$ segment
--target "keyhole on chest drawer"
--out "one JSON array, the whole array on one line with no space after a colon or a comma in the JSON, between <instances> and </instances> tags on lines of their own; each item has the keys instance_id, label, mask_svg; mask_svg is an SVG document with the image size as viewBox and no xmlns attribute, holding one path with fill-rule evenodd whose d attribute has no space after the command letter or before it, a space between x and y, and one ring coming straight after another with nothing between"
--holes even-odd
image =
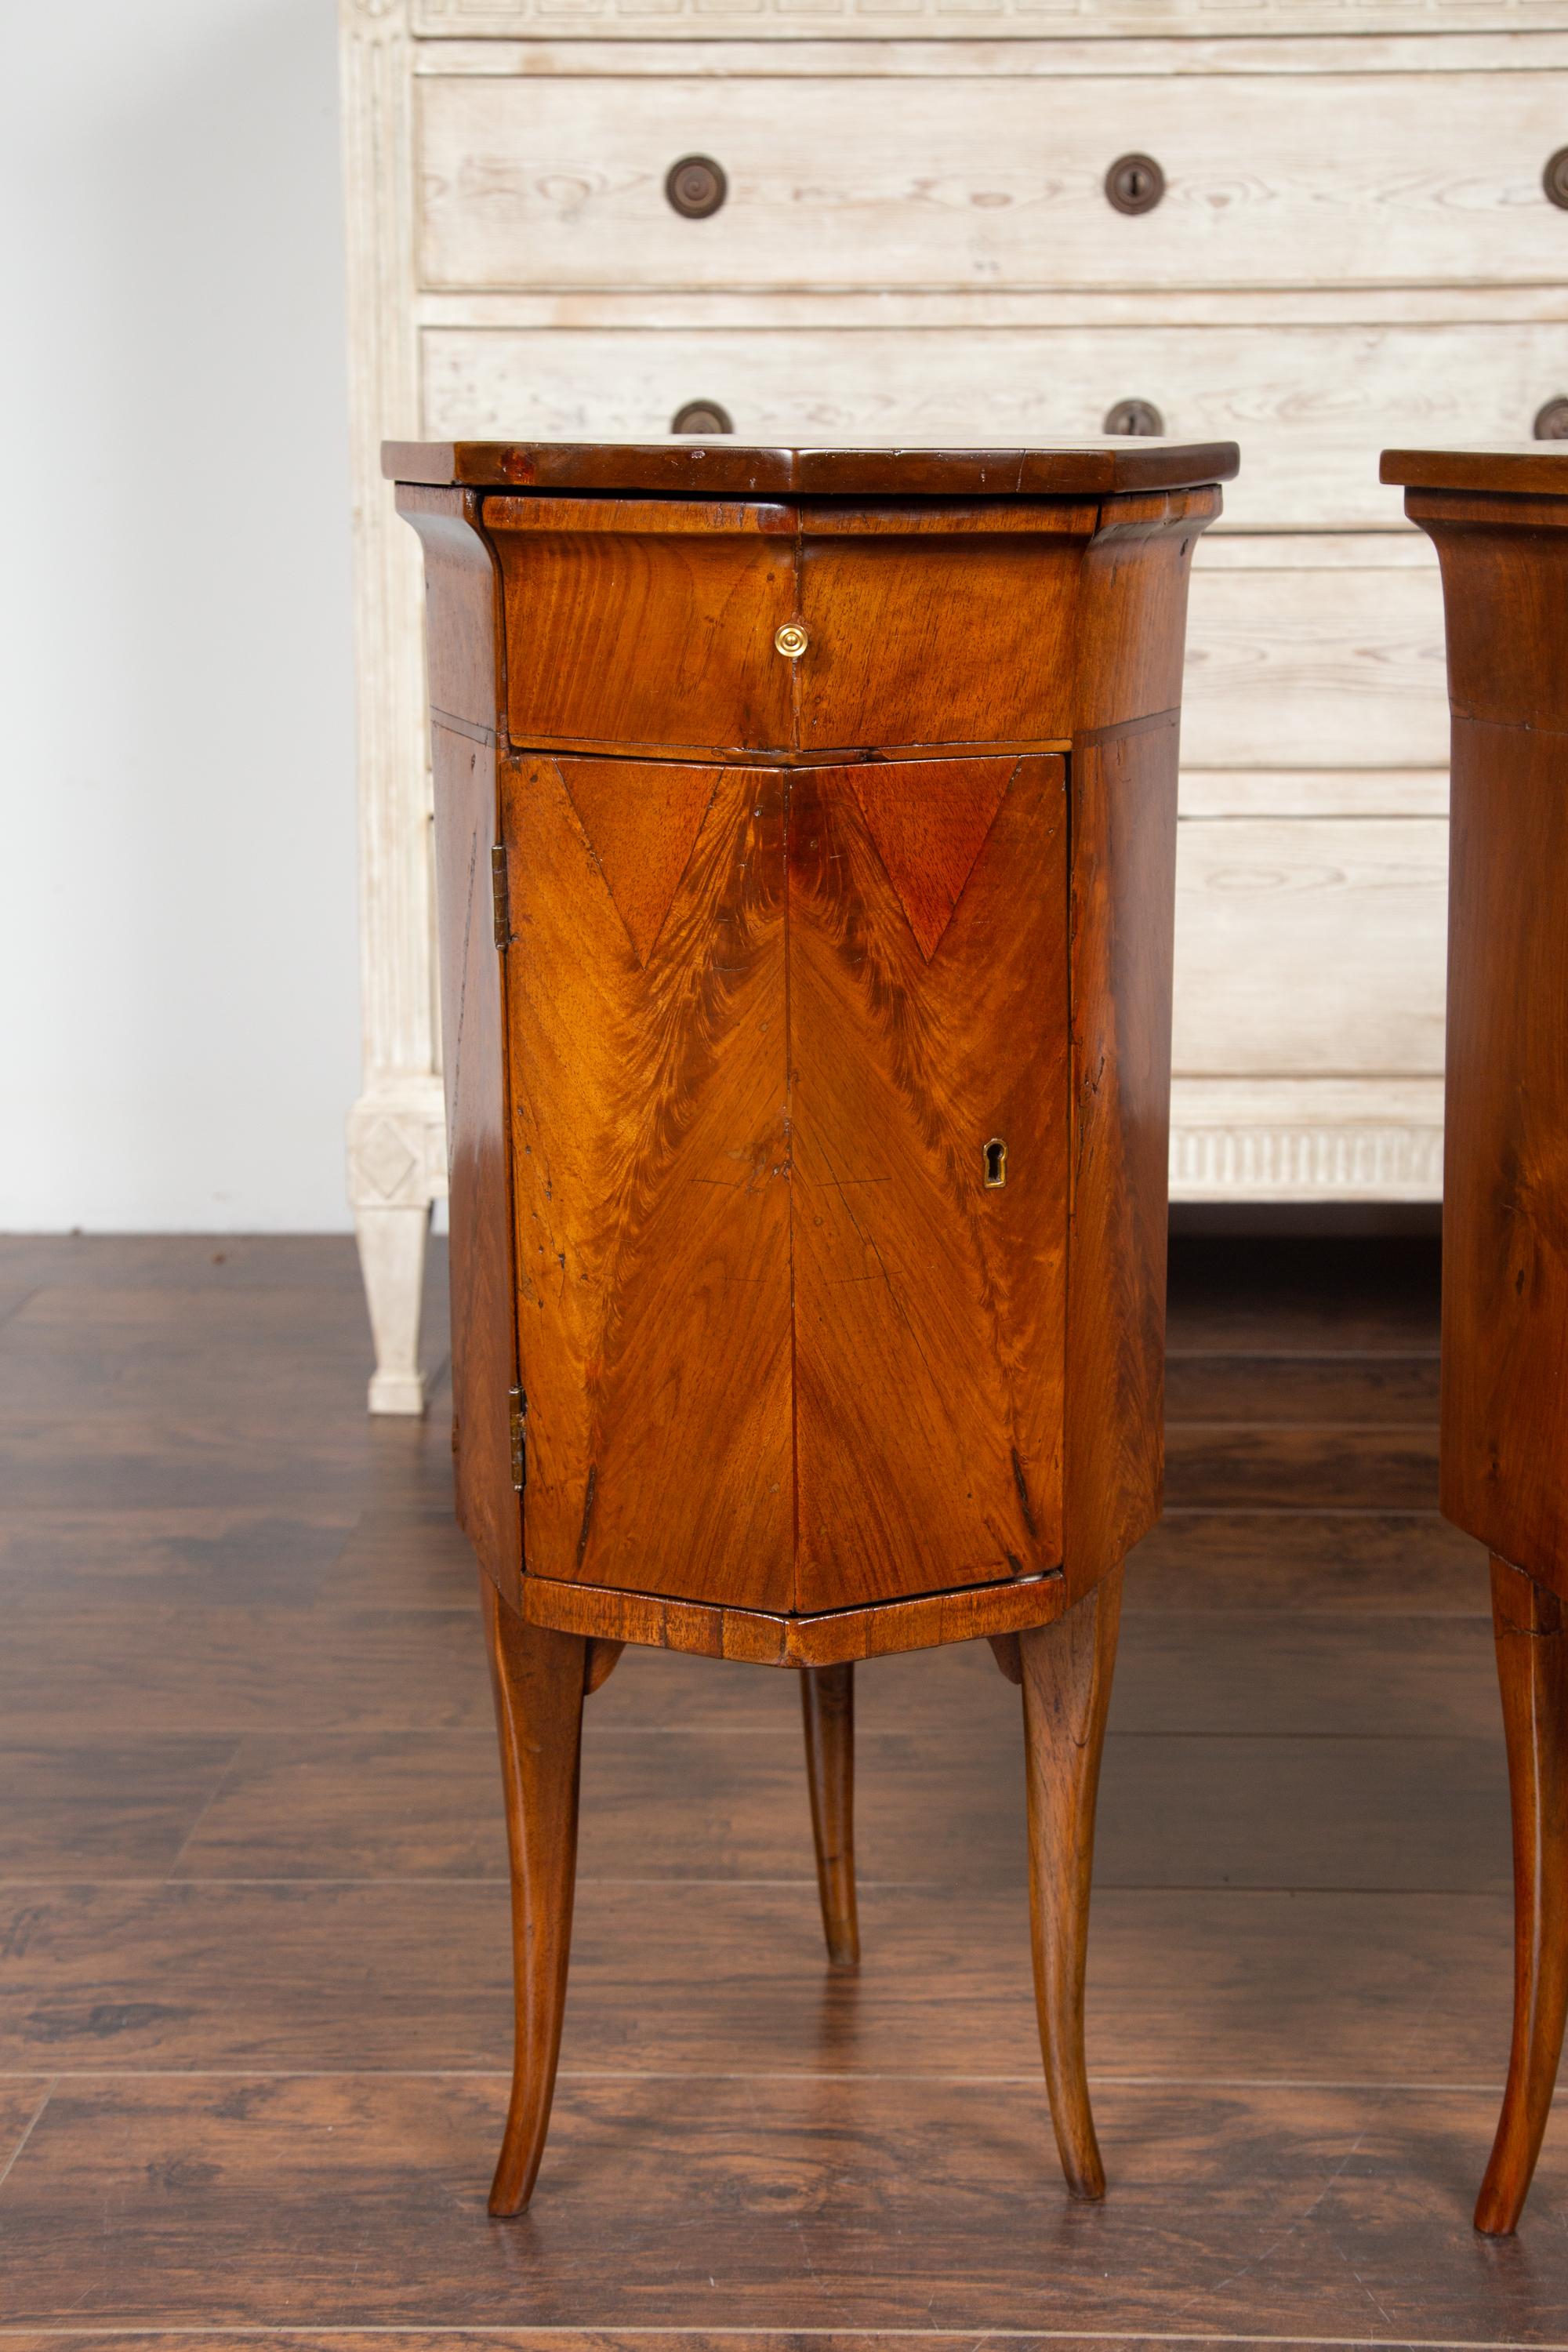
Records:
<instances>
[{"instance_id":1,"label":"keyhole on chest drawer","mask_svg":"<svg viewBox=\"0 0 1568 2352\"><path fill-rule=\"evenodd\" d=\"M984 1183L987 1189L999 1188L1005 1183L1007 1150L1005 1142L999 1139L993 1139L984 1146Z\"/></svg>"}]
</instances>

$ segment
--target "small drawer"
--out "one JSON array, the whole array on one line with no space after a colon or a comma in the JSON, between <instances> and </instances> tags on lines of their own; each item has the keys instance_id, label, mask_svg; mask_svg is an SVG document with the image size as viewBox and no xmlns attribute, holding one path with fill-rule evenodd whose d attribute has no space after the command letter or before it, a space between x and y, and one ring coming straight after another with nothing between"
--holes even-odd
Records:
<instances>
[{"instance_id":1,"label":"small drawer","mask_svg":"<svg viewBox=\"0 0 1568 2352\"><path fill-rule=\"evenodd\" d=\"M709 755L742 750L827 751L1003 743L1059 746L1072 730L1073 645L1084 544L1097 527L1098 506L1067 500L963 503L931 500L906 508L544 497L487 499L484 510L503 572L509 727L514 740L535 745L616 746ZM1175 678L1164 681L1164 704L1176 699Z\"/></svg>"},{"instance_id":2,"label":"small drawer","mask_svg":"<svg viewBox=\"0 0 1568 2352\"><path fill-rule=\"evenodd\" d=\"M787 507L754 502L729 504L577 498L489 498L483 511L501 563L504 589L509 727L514 740L538 744L616 742L674 750L788 749L795 734L792 665L774 639L795 618L795 517Z\"/></svg>"},{"instance_id":3,"label":"small drawer","mask_svg":"<svg viewBox=\"0 0 1568 2352\"><path fill-rule=\"evenodd\" d=\"M802 749L1063 741L1072 729L1073 649L1084 542L1096 526L1094 507L1003 505L946 510L937 502L900 516L884 508L865 518L827 509L803 510L799 604L810 643L799 665L798 741Z\"/></svg>"}]
</instances>

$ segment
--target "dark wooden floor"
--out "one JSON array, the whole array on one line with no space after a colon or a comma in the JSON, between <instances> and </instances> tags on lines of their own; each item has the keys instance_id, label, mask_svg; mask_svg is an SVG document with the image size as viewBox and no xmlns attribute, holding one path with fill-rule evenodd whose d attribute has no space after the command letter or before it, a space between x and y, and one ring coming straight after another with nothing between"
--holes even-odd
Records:
<instances>
[{"instance_id":1,"label":"dark wooden floor","mask_svg":"<svg viewBox=\"0 0 1568 2352\"><path fill-rule=\"evenodd\" d=\"M721 2336L726 2352L794 2336L1194 2342L1568 2345L1568 2131L1552 2133L1520 2240L1486 2244L1468 2227L1501 2077L1510 1966L1506 1804L1479 1555L1435 1517L1436 1273L1423 1248L1187 1244L1174 1279L1168 1517L1134 1560L1108 1754L1091 1962L1090 2054L1111 2193L1103 2209L1070 2208L1060 2189L1032 2039L1016 1696L981 1646L880 1663L860 1672L861 1976L830 1979L821 1960L794 1680L767 1671L633 1654L589 1710L576 1948L555 2127L531 2215L492 2224L483 2200L503 2110L509 2039L502 1828L472 1570L447 1521L445 1395L423 1427L363 1419L366 1341L351 1252L340 1242L57 1241L0 1243L0 2325L11 2343L387 2347Z\"/></svg>"}]
</instances>

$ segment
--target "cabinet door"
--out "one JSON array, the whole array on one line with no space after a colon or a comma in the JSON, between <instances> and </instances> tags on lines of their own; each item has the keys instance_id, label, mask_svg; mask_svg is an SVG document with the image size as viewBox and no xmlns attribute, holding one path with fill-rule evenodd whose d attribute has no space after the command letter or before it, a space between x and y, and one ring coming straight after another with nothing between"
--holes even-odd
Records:
<instances>
[{"instance_id":1,"label":"cabinet door","mask_svg":"<svg viewBox=\"0 0 1568 2352\"><path fill-rule=\"evenodd\" d=\"M897 761L797 771L790 784L788 917L798 1607L814 1611L1051 1570L1061 1562L1061 1446L1068 1162L1068 878L1065 761L1047 755Z\"/></svg>"},{"instance_id":2,"label":"cabinet door","mask_svg":"<svg viewBox=\"0 0 1568 2352\"><path fill-rule=\"evenodd\" d=\"M786 1104L783 776L773 771L532 755L507 772L502 794L513 936L507 975L521 1379L527 1396L526 1570L532 1575L772 1610L790 1606L793 1571L788 1137Z\"/></svg>"},{"instance_id":3,"label":"cabinet door","mask_svg":"<svg viewBox=\"0 0 1568 2352\"><path fill-rule=\"evenodd\" d=\"M1059 1565L1068 1132L1067 835L1064 761L1048 756L881 763L795 771L530 756L510 770L503 792L513 934L507 977L521 1372L529 1403L524 1536L530 1574L735 1605L816 1611L1048 1571Z\"/></svg>"}]
</instances>

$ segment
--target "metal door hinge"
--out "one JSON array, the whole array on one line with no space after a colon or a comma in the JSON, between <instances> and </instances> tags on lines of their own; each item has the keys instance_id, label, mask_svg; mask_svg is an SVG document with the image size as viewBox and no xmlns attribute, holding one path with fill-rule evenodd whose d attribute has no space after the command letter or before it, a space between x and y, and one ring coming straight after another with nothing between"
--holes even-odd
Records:
<instances>
[{"instance_id":1,"label":"metal door hinge","mask_svg":"<svg viewBox=\"0 0 1568 2352\"><path fill-rule=\"evenodd\" d=\"M493 845L491 851L493 921L494 942L499 950L509 946L511 935L510 910L507 852L504 843Z\"/></svg>"},{"instance_id":2,"label":"metal door hinge","mask_svg":"<svg viewBox=\"0 0 1568 2352\"><path fill-rule=\"evenodd\" d=\"M512 1484L515 1491L523 1492L526 1481L526 1422L527 1402L524 1391L519 1386L509 1391L510 1456Z\"/></svg>"}]
</instances>

